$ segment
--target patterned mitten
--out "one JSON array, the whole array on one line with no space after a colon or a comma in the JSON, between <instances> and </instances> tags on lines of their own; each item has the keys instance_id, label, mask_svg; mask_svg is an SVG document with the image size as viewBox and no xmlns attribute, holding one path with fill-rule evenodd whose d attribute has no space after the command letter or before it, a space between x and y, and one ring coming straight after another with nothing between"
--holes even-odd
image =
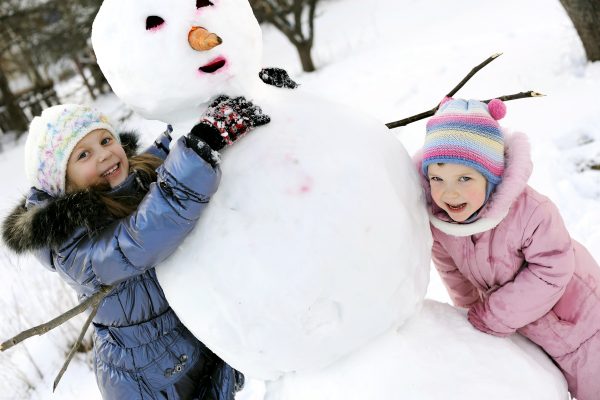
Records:
<instances>
[{"instance_id":1,"label":"patterned mitten","mask_svg":"<svg viewBox=\"0 0 600 400\"><path fill-rule=\"evenodd\" d=\"M224 147L232 144L255 127L266 124L270 122L270 117L262 112L261 108L242 97L230 98L224 94L215 99L208 108L198 124L193 127L189 136L193 136L209 145L214 150L220 150Z\"/></svg>"}]
</instances>

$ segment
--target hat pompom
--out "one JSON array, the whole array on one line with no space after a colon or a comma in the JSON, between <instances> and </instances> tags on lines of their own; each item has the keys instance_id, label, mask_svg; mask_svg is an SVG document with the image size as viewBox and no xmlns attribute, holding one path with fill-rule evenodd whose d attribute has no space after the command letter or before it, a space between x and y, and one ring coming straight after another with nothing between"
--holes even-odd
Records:
<instances>
[{"instance_id":1,"label":"hat pompom","mask_svg":"<svg viewBox=\"0 0 600 400\"><path fill-rule=\"evenodd\" d=\"M496 119L494 120L499 120L505 117L506 113L506 106L503 101L502 101L498 99L492 99L488 104L488 110L492 118Z\"/></svg>"}]
</instances>

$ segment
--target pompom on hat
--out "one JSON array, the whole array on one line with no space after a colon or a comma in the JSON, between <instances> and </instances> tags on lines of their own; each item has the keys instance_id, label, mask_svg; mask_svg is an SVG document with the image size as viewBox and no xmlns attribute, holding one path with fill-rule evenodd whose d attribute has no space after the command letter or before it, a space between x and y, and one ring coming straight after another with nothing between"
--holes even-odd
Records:
<instances>
[{"instance_id":1,"label":"pompom on hat","mask_svg":"<svg viewBox=\"0 0 600 400\"><path fill-rule=\"evenodd\" d=\"M115 139L119 142L119 137L116 133L107 116L90 107L73 104L64 104L45 109L40 116L34 118L30 125L25 147L25 168L27 178L31 186L44 191L55 197L64 194L66 189L66 171L69 158L77 143L89 133L98 129L104 129L110 132Z\"/></svg>"},{"instance_id":2,"label":"pompom on hat","mask_svg":"<svg viewBox=\"0 0 600 400\"><path fill-rule=\"evenodd\" d=\"M497 121L506 115L506 106L501 100L495 99L486 104L480 101L474 100L453 99L446 97L441 103L435 115L428 120L426 127L426 135L423 151L422 173L427 176L428 166L433 163L449 163L462 164L475 169L481 173L494 188L501 182L504 169L504 138L500 127Z\"/></svg>"}]
</instances>

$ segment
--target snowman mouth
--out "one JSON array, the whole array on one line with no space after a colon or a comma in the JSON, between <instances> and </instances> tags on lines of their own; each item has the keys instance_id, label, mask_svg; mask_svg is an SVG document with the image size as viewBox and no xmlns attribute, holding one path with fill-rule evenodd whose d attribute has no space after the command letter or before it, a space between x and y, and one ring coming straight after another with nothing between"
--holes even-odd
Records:
<instances>
[{"instance_id":1,"label":"snowman mouth","mask_svg":"<svg viewBox=\"0 0 600 400\"><path fill-rule=\"evenodd\" d=\"M467 205L467 203L462 203L457 205L453 205L446 203L449 210L453 212L459 212L465 209Z\"/></svg>"},{"instance_id":2,"label":"snowman mouth","mask_svg":"<svg viewBox=\"0 0 600 400\"><path fill-rule=\"evenodd\" d=\"M218 58L199 68L200 71L206 73L213 73L217 71L223 67L226 63L225 59L221 57Z\"/></svg>"}]
</instances>

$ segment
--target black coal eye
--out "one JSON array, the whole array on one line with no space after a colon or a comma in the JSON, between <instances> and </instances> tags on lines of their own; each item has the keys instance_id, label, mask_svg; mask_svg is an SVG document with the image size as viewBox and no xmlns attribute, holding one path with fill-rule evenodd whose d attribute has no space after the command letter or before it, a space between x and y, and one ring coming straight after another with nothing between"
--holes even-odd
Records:
<instances>
[{"instance_id":1,"label":"black coal eye","mask_svg":"<svg viewBox=\"0 0 600 400\"><path fill-rule=\"evenodd\" d=\"M155 29L159 27L165 23L164 19L158 16L148 16L146 20L146 30L150 30Z\"/></svg>"},{"instance_id":2,"label":"black coal eye","mask_svg":"<svg viewBox=\"0 0 600 400\"><path fill-rule=\"evenodd\" d=\"M203 7L212 6L214 5L211 1L207 0L196 0L196 8L198 9Z\"/></svg>"}]
</instances>

